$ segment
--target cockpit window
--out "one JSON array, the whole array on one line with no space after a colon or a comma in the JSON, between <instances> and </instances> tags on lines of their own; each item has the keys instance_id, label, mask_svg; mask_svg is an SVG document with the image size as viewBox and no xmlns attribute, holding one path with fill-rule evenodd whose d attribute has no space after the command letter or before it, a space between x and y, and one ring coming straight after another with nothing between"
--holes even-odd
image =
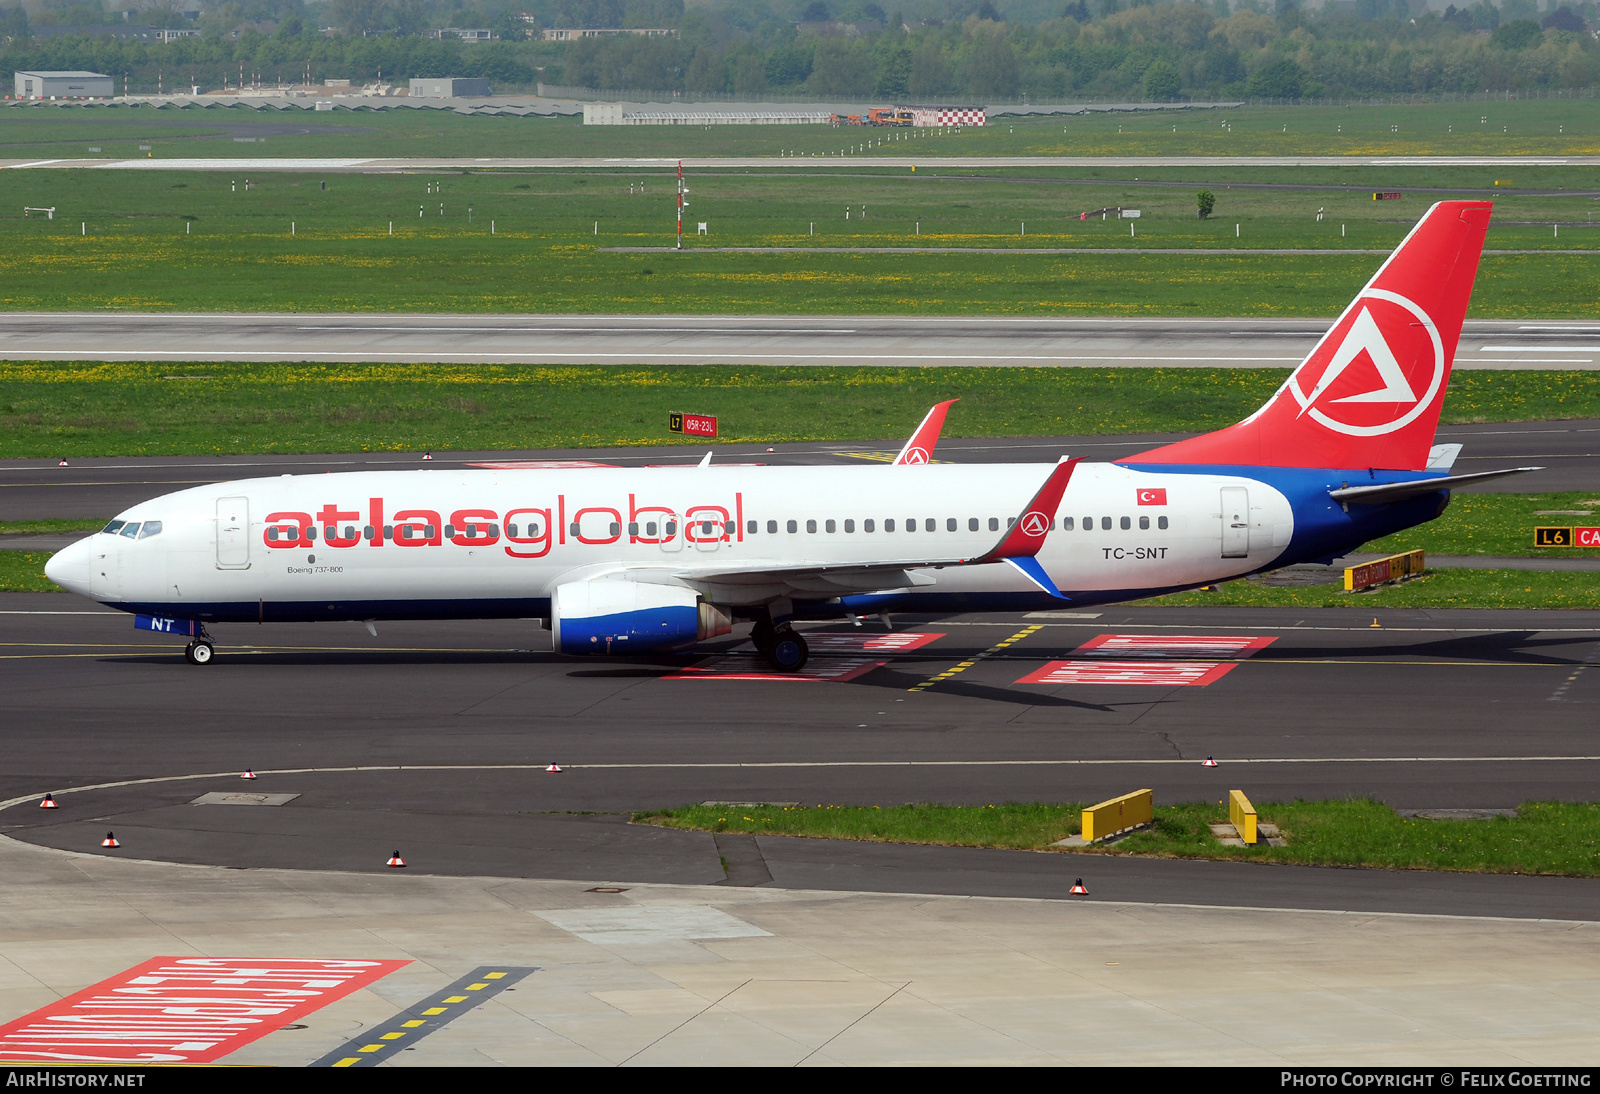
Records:
<instances>
[{"instance_id":1,"label":"cockpit window","mask_svg":"<svg viewBox=\"0 0 1600 1094\"><path fill-rule=\"evenodd\" d=\"M140 540L160 534L162 530L162 521L145 521L141 529L139 536Z\"/></svg>"},{"instance_id":2,"label":"cockpit window","mask_svg":"<svg viewBox=\"0 0 1600 1094\"><path fill-rule=\"evenodd\" d=\"M120 533L123 536L129 538L137 538L141 525L139 522L133 522L124 525Z\"/></svg>"},{"instance_id":3,"label":"cockpit window","mask_svg":"<svg viewBox=\"0 0 1600 1094\"><path fill-rule=\"evenodd\" d=\"M112 520L101 530L105 534L115 534L123 527L126 522L119 520Z\"/></svg>"}]
</instances>

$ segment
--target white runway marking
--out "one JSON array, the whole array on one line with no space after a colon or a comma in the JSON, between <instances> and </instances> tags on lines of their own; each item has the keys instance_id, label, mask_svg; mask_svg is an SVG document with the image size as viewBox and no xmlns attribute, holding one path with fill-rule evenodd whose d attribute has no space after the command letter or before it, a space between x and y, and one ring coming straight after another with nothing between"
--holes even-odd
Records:
<instances>
[{"instance_id":1,"label":"white runway marking","mask_svg":"<svg viewBox=\"0 0 1600 1094\"><path fill-rule=\"evenodd\" d=\"M1197 758L1109 758L1086 759L803 761L584 763L562 764L562 772L590 770L649 770L875 768L1014 767L1200 766ZM1529 756L1438 756L1221 758L1218 765L1400 764L1455 763L1561 763L1600 762L1600 755L1537 755ZM449 771L516 771L545 772L546 763L528 764L470 765L383 765L273 769L254 769L257 775L285 775ZM98 790L213 779L239 779L238 770L122 780L50 790L54 797ZM0 811L42 800L45 790L0 801Z\"/></svg>"}]
</instances>

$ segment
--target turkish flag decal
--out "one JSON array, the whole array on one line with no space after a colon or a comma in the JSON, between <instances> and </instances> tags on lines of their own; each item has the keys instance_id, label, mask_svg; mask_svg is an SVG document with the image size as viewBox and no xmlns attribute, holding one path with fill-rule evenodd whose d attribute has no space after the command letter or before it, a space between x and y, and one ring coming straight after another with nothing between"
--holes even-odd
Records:
<instances>
[{"instance_id":1,"label":"turkish flag decal","mask_svg":"<svg viewBox=\"0 0 1600 1094\"><path fill-rule=\"evenodd\" d=\"M1142 488L1137 490L1137 505L1158 505L1163 506L1168 504L1167 497L1167 492L1165 488Z\"/></svg>"}]
</instances>

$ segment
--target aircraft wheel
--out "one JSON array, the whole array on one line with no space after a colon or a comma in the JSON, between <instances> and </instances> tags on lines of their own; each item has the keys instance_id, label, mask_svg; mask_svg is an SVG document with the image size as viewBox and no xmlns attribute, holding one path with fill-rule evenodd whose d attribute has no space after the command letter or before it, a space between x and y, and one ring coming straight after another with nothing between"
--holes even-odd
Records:
<instances>
[{"instance_id":1,"label":"aircraft wheel","mask_svg":"<svg viewBox=\"0 0 1600 1094\"><path fill-rule=\"evenodd\" d=\"M185 656L189 663L196 665L207 665L214 659L214 647L210 641L198 640L189 644L185 650Z\"/></svg>"},{"instance_id":2,"label":"aircraft wheel","mask_svg":"<svg viewBox=\"0 0 1600 1094\"><path fill-rule=\"evenodd\" d=\"M767 622L757 622L753 627L750 635L751 641L756 650L765 656L770 649L775 636L775 629Z\"/></svg>"},{"instance_id":3,"label":"aircraft wheel","mask_svg":"<svg viewBox=\"0 0 1600 1094\"><path fill-rule=\"evenodd\" d=\"M770 644L765 653L770 665L779 672L798 672L805 666L809 655L809 648L803 637L792 629L785 627L775 631Z\"/></svg>"}]
</instances>

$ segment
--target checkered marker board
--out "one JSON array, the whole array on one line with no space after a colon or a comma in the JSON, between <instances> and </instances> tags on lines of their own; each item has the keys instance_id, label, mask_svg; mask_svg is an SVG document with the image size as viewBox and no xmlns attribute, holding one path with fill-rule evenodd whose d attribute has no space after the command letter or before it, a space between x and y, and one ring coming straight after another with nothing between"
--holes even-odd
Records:
<instances>
[{"instance_id":1,"label":"checkered marker board","mask_svg":"<svg viewBox=\"0 0 1600 1094\"><path fill-rule=\"evenodd\" d=\"M0 1027L0 1061L43 1063L179 1064L212 1062L411 963L406 960L329 960L234 958L157 957Z\"/></svg>"},{"instance_id":2,"label":"checkered marker board","mask_svg":"<svg viewBox=\"0 0 1600 1094\"><path fill-rule=\"evenodd\" d=\"M1228 674L1239 662L1275 641L1275 636L1160 635L1130 635L1104 634L1088 641L1073 652L1084 657L1052 662L1015 682L1022 684L1062 685L1081 684L1155 686L1163 687L1206 686ZM1134 659L1114 659L1107 654ZM1229 658L1200 660L1196 657Z\"/></svg>"},{"instance_id":3,"label":"checkered marker board","mask_svg":"<svg viewBox=\"0 0 1600 1094\"><path fill-rule=\"evenodd\" d=\"M814 633L805 636L811 655L804 671L796 673L772 672L750 644L741 645L727 654L715 656L663 679L763 680L805 682L843 682L854 679L888 663L881 654L914 650L945 637L943 633L912 632L886 634Z\"/></svg>"}]
</instances>

